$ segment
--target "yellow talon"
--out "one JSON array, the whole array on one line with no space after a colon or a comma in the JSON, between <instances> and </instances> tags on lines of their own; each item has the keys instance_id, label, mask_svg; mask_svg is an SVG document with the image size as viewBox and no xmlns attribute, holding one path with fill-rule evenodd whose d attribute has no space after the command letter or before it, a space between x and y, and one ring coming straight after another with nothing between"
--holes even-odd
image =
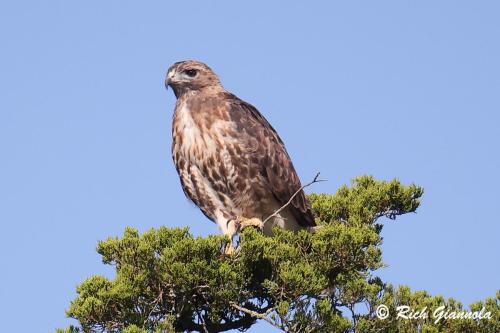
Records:
<instances>
[{"instance_id":1,"label":"yellow talon","mask_svg":"<svg viewBox=\"0 0 500 333\"><path fill-rule=\"evenodd\" d=\"M256 218L250 218L238 217L237 220L238 226L240 231L247 227L252 226L257 228L260 230L262 230L264 225L262 221L260 219Z\"/></svg>"}]
</instances>

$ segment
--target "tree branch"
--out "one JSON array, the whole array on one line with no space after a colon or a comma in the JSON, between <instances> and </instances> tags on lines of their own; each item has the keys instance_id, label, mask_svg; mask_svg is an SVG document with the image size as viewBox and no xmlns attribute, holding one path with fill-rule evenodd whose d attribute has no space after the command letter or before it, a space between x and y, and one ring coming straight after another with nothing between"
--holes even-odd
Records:
<instances>
[{"instance_id":1,"label":"tree branch","mask_svg":"<svg viewBox=\"0 0 500 333\"><path fill-rule=\"evenodd\" d=\"M250 315L246 313L242 318L233 321L228 319L223 323L219 322L215 323L205 319L205 327L201 324L196 323L188 319L179 326L179 330L184 331L191 331L204 332L205 329L212 333L222 332L230 330L240 330L249 328L255 321L256 319Z\"/></svg>"},{"instance_id":2,"label":"tree branch","mask_svg":"<svg viewBox=\"0 0 500 333\"><path fill-rule=\"evenodd\" d=\"M163 290L160 288L159 287L160 291L157 297L152 303L152 307L150 311L146 317L145 318L143 324L143 326L144 328L149 319L156 307L163 299Z\"/></svg>"},{"instance_id":3,"label":"tree branch","mask_svg":"<svg viewBox=\"0 0 500 333\"><path fill-rule=\"evenodd\" d=\"M325 180L318 179L320 172L318 172L312 181L298 189L284 205L278 209L264 220L263 223L264 224L272 218L277 217L279 213L283 211L293 200L299 193L307 187L315 183L320 182L327 181Z\"/></svg>"},{"instance_id":4,"label":"tree branch","mask_svg":"<svg viewBox=\"0 0 500 333\"><path fill-rule=\"evenodd\" d=\"M230 302L230 305L234 308L255 318L262 319L264 320L273 326L283 330L283 328L278 324L266 316L268 316L273 310L274 312L274 308L270 308L264 313L259 313L255 311L242 307L237 304L233 302Z\"/></svg>"},{"instance_id":5,"label":"tree branch","mask_svg":"<svg viewBox=\"0 0 500 333\"><path fill-rule=\"evenodd\" d=\"M201 323L201 327L203 328L203 332L208 333L210 333L207 328L205 321L202 314L198 311L197 310L197 314L199 319Z\"/></svg>"}]
</instances>

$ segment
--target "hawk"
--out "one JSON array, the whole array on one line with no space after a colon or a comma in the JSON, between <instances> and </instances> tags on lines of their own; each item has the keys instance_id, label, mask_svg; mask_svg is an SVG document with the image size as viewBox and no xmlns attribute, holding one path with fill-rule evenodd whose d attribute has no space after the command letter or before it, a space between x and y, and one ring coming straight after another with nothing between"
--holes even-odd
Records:
<instances>
[{"instance_id":1,"label":"hawk","mask_svg":"<svg viewBox=\"0 0 500 333\"><path fill-rule=\"evenodd\" d=\"M271 235L273 224L289 230L312 229L316 226L312 210L307 200L296 172L283 142L275 130L257 109L224 89L217 75L206 64L196 61L188 60L175 63L168 70L165 85L171 87L177 99L172 123L172 155L182 188L187 197L193 201L207 217L218 225L222 232L231 239L243 228L250 225L259 227L264 234ZM277 215L264 224L262 222L293 198L290 204ZM232 252L231 241L225 251Z\"/></svg>"}]
</instances>

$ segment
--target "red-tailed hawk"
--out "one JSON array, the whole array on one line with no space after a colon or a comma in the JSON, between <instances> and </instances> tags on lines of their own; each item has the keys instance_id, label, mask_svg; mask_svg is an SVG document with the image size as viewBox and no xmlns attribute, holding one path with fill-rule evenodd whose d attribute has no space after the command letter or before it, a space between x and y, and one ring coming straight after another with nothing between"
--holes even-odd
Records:
<instances>
[{"instance_id":1,"label":"red-tailed hawk","mask_svg":"<svg viewBox=\"0 0 500 333\"><path fill-rule=\"evenodd\" d=\"M276 224L285 229L296 230L305 228L310 229L316 225L312 211L303 191L292 197L301 188L301 184L288 154L282 141L275 130L257 109L224 89L215 73L206 65L200 62L191 60L178 62L172 65L167 72L166 85L172 88L177 99L173 118L172 133L173 138L172 151L173 158L184 192L201 210L208 218L218 224L223 233L231 238L242 228L249 225L260 226L265 234L272 234L272 226ZM262 221L288 202L293 197L292 201L279 215L262 225Z\"/></svg>"}]
</instances>

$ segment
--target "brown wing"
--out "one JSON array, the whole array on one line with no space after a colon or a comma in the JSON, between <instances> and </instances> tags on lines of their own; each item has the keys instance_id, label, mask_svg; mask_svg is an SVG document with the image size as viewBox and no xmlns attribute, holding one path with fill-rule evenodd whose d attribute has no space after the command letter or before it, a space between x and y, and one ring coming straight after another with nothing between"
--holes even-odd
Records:
<instances>
[{"instance_id":1,"label":"brown wing","mask_svg":"<svg viewBox=\"0 0 500 333\"><path fill-rule=\"evenodd\" d=\"M230 102L230 114L231 118L237 125L238 132L245 133L247 137L252 138L253 144L257 143L253 157L259 160L261 167L260 172L268 182L268 186L271 191L278 202L282 205L286 204L295 193L301 188L301 184L283 142L275 130L255 107L241 100L237 97L229 93L224 93L224 98ZM315 226L314 215L302 189L294 198L288 208L299 224L304 227Z\"/></svg>"}]
</instances>

